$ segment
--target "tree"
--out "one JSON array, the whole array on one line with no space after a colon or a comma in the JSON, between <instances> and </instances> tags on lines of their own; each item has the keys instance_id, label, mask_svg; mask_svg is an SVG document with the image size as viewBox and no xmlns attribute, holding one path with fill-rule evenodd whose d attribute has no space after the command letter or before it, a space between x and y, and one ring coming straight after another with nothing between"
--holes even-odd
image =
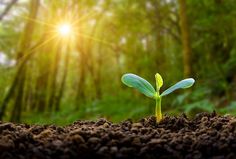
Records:
<instances>
[{"instance_id":1,"label":"tree","mask_svg":"<svg viewBox=\"0 0 236 159\"><path fill-rule=\"evenodd\" d=\"M187 16L186 11L187 7L186 6L186 1L184 0L178 0L179 8L180 26L182 38L183 54L183 63L184 73L184 77L188 77L192 75L191 59L192 49L191 49L190 34L189 29Z\"/></svg>"},{"instance_id":2,"label":"tree","mask_svg":"<svg viewBox=\"0 0 236 159\"><path fill-rule=\"evenodd\" d=\"M27 67L27 63L23 60L22 64L19 65L18 70L11 86L9 91L3 101L2 106L0 112L0 118L1 120L4 115L4 113L10 99L11 99L16 95L13 108L12 111L11 120L14 121L20 121L21 109L22 109L24 93L25 79ZM24 34L22 35L22 39L20 45L19 50L17 54L17 59L26 58L22 56L29 56L26 54L31 54L27 51L30 46L30 42L32 39L32 37L34 29L34 22L31 20L36 18L37 13L39 5L39 0L34 0L36 1L31 1L29 8L29 19L25 25Z\"/></svg>"},{"instance_id":3,"label":"tree","mask_svg":"<svg viewBox=\"0 0 236 159\"><path fill-rule=\"evenodd\" d=\"M18 0L14 0L10 1L9 5L8 3L4 10L0 15L0 21L4 18L5 14L6 16L7 14L17 1Z\"/></svg>"}]
</instances>

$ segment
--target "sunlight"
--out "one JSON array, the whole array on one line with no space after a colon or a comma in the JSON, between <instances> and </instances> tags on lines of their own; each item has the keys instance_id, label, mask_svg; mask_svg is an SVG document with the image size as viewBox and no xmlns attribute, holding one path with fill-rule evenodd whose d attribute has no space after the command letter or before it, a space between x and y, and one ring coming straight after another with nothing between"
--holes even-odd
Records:
<instances>
[{"instance_id":1,"label":"sunlight","mask_svg":"<svg viewBox=\"0 0 236 159\"><path fill-rule=\"evenodd\" d=\"M71 34L72 30L72 28L70 24L68 23L64 23L59 25L58 25L57 29L58 33L62 36L69 36Z\"/></svg>"}]
</instances>

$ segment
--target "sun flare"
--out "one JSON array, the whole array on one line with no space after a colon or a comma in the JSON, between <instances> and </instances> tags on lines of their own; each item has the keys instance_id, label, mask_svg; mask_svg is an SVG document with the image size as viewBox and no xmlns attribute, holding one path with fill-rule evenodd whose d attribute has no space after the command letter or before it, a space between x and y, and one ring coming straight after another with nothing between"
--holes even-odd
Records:
<instances>
[{"instance_id":1,"label":"sun flare","mask_svg":"<svg viewBox=\"0 0 236 159\"><path fill-rule=\"evenodd\" d=\"M71 34L72 30L72 28L70 24L68 23L64 23L59 25L58 25L57 29L58 33L62 36L67 36Z\"/></svg>"}]
</instances>

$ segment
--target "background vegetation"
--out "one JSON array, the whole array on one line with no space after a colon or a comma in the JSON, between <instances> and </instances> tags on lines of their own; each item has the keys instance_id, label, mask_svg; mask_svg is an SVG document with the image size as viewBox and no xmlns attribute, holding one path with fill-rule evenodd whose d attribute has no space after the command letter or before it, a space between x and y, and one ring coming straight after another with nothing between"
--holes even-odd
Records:
<instances>
[{"instance_id":1,"label":"background vegetation","mask_svg":"<svg viewBox=\"0 0 236 159\"><path fill-rule=\"evenodd\" d=\"M169 114L174 115L184 112L191 116L198 112L215 110L219 113L224 113L236 114L236 0L135 0L7 0L0 0L0 120L33 123L46 123L67 124L79 119L95 119L103 117L116 122L129 118L137 119L154 113L155 103L137 92L122 85L120 79L123 73L131 72L140 75L154 84L154 76L157 71L164 77L164 89L185 77L192 77L197 80L191 91L179 91L163 99L163 111ZM70 23L72 30L70 35L66 37L58 34L57 26L63 22Z\"/></svg>"}]
</instances>

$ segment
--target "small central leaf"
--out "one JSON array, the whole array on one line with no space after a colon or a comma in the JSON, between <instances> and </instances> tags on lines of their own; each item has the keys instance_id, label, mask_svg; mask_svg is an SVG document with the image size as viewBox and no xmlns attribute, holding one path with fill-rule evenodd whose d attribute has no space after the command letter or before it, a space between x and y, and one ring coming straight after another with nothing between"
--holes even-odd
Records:
<instances>
[{"instance_id":1,"label":"small central leaf","mask_svg":"<svg viewBox=\"0 0 236 159\"><path fill-rule=\"evenodd\" d=\"M163 81L162 76L158 73L157 72L155 76L156 82L156 86L157 90L156 91L158 92L162 86L163 85Z\"/></svg>"},{"instance_id":2,"label":"small central leaf","mask_svg":"<svg viewBox=\"0 0 236 159\"><path fill-rule=\"evenodd\" d=\"M121 79L124 84L130 87L136 88L138 91L151 98L154 98L156 93L156 92L152 85L146 80L134 74L130 73L126 74L124 74Z\"/></svg>"}]
</instances>

